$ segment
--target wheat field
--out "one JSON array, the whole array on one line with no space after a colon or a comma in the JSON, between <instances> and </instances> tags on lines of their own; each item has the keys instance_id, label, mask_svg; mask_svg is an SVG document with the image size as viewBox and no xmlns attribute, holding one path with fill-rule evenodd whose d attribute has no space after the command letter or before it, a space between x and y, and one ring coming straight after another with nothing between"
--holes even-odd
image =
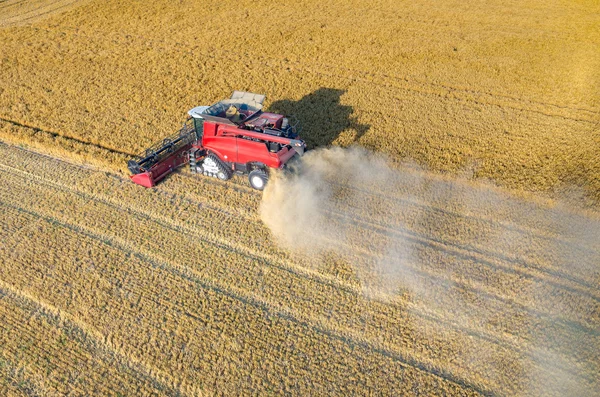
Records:
<instances>
[{"instance_id":1,"label":"wheat field","mask_svg":"<svg viewBox=\"0 0 600 397\"><path fill-rule=\"evenodd\" d=\"M599 199L600 162L598 158L600 112L600 6L594 1L577 1L548 5L536 2L496 1L476 6L448 0L434 4L393 0L316 2L259 1L246 8L229 1L201 3L193 1L162 1L142 2L74 2L69 11L27 26L6 26L0 36L0 114L3 139L30 141L29 132L16 128L21 125L34 127L39 135L70 138L73 144L84 142L86 146L66 149L96 160L98 147L131 154L171 133L180 125L187 110L197 105L214 103L237 89L267 94L269 110L296 114L305 126L303 135L311 147L356 142L400 161L408 159L436 172L458 172L468 169L478 178L490 179L508 188L548 192L567 190L573 185L582 187L584 196L595 202ZM107 160L124 173L123 162Z\"/></svg>"},{"instance_id":2,"label":"wheat field","mask_svg":"<svg viewBox=\"0 0 600 397\"><path fill-rule=\"evenodd\" d=\"M1 287L5 317L3 363L7 375L4 390L85 394L92 389L99 394L235 394L239 392L311 394L505 394L574 393L588 396L598 385L598 350L588 348L598 344L598 261L600 254L596 241L600 222L529 204L522 208L508 198L471 208L468 216L459 209L473 189L466 185L423 208L407 191L387 200L407 200L391 220L366 218L355 210L350 231L365 240L395 239L418 253L401 276L410 285L381 300L364 292L367 277L358 277L353 270L361 260L365 270L376 255L355 248L348 257L336 259L334 251L324 264L279 248L257 214L260 197L241 182L227 183L180 173L155 190L143 190L116 175L80 167L3 144L1 157L3 222ZM499 205L511 213L501 222L489 219L486 211ZM335 199L330 222L345 222L338 214L349 204ZM517 219L528 213L542 224L523 224ZM431 179L425 183L445 186L446 181ZM532 216L532 211L548 212L542 216ZM433 222L446 227L430 230ZM389 229L408 236L389 235ZM403 222L402 232L393 227ZM430 195L427 188L417 194Z\"/></svg>"},{"instance_id":3,"label":"wheat field","mask_svg":"<svg viewBox=\"0 0 600 397\"><path fill-rule=\"evenodd\" d=\"M237 395L597 395L600 385L600 132L600 8L595 1L469 3L447 0L441 2L363 1L258 1L246 6L232 1L4 1L0 6L0 395L80 396ZM313 150L305 155L306 174L293 179L277 174L263 195L251 189L243 177L224 182L179 171L151 190L130 183L124 163L130 156L177 130L188 108L221 100L237 89L267 94L266 109L298 116L304 126L302 136Z\"/></svg>"}]
</instances>

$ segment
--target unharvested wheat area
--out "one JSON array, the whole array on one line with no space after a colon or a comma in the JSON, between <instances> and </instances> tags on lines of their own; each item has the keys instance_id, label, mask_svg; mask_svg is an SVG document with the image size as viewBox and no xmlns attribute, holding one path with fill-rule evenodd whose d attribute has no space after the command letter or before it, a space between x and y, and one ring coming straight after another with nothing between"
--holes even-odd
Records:
<instances>
[{"instance_id":1,"label":"unharvested wheat area","mask_svg":"<svg viewBox=\"0 0 600 397\"><path fill-rule=\"evenodd\" d=\"M600 388L600 5L593 1L438 1L257 1L247 5L231 1L3 0L0 9L0 396L410 395L594 396ZM304 126L301 136L309 146L298 173L273 175L265 191L259 194L239 175L226 182L180 170L149 190L130 182L125 161L179 128L188 109L227 98L234 89L267 94L266 110L295 115Z\"/></svg>"}]
</instances>

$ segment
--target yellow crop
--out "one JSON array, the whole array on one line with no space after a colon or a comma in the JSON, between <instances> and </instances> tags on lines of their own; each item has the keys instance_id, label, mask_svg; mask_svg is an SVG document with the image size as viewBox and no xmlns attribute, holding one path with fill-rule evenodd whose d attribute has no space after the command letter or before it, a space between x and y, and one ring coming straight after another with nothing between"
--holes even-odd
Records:
<instances>
[{"instance_id":1,"label":"yellow crop","mask_svg":"<svg viewBox=\"0 0 600 397\"><path fill-rule=\"evenodd\" d=\"M483 6L458 5L451 1L441 3L355 0L343 3L261 1L246 8L229 1L206 3L157 0L139 3L85 1L57 16L25 26L4 27L0 33L0 114L3 139L36 140L25 131L7 132L5 124L15 122L69 138L89 144L73 150L88 159L98 158L98 147L134 154L175 131L190 108L226 98L234 88L267 94L267 109L296 114L305 126L303 136L311 146L357 143L388 154L396 161L410 159L433 171L454 172L469 169L478 178L486 178L515 189L554 191L579 186L594 200L599 200L600 162L598 158L600 111L600 39L598 5L592 1L564 2L555 6L532 2L524 6L499 1ZM125 171L121 158L112 153L105 161Z\"/></svg>"},{"instance_id":2,"label":"yellow crop","mask_svg":"<svg viewBox=\"0 0 600 397\"><path fill-rule=\"evenodd\" d=\"M197 395L591 395L600 388L599 307L600 222L596 212L600 196L600 90L600 9L588 0L550 5L537 2L405 2L396 0L211 2L184 1L7 1L0 6L0 395L110 395L114 396ZM322 176L330 190L316 213L300 213L292 200L288 212L280 211L294 181L275 179L263 198L239 176L226 183L180 171L153 189L143 189L125 178L127 158L177 130L189 108L218 101L237 89L267 94L266 109L298 116L304 126L302 136L311 148L357 144L388 156L392 178L375 175L370 183L353 180L364 157ZM520 201L496 188L467 181L465 175L523 192L542 191L544 199ZM590 213L573 210L546 199L566 192L592 205Z\"/></svg>"}]
</instances>

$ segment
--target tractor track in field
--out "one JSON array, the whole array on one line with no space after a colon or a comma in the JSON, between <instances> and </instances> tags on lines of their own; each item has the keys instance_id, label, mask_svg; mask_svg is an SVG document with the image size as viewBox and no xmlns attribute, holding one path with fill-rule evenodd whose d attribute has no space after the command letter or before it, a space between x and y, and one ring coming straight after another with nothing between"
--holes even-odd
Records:
<instances>
[{"instance_id":1,"label":"tractor track in field","mask_svg":"<svg viewBox=\"0 0 600 397\"><path fill-rule=\"evenodd\" d=\"M477 216L442 207L433 203L426 202L425 204L416 199L414 194L407 189L406 193L400 194L395 194L391 192L378 191L374 189L367 190L359 187L348 184L343 184L332 180L327 182L335 187L363 195L366 197L372 196L387 202L398 202L405 206L414 207L424 211L450 217L471 220L484 223L492 227L497 227L510 231L514 231L524 235L529 235L539 239L567 244L583 249L591 253L595 251L587 247L579 241L575 241L564 238L554 231L544 228L519 224L510 220L503 220L495 219L481 215ZM439 178L428 174L427 178L441 182L448 182L446 178L439 177ZM422 171L417 171L409 170L407 172L422 173Z\"/></svg>"},{"instance_id":2,"label":"tractor track in field","mask_svg":"<svg viewBox=\"0 0 600 397\"><path fill-rule=\"evenodd\" d=\"M410 266L411 273L422 276L430 280L435 281L437 285L441 285L448 289L455 289L463 293L475 292L479 296L498 303L502 306L514 307L520 311L527 313L535 318L542 319L550 324L560 324L563 328L585 333L594 337L600 337L600 332L591 326L585 325L575 320L559 318L554 315L533 308L522 302L517 299L502 295L486 290L484 285L476 282L472 283L467 283L463 281L451 280L438 273L432 269L427 269ZM353 254L367 258L371 258L372 254L364 250L354 247L351 248L355 251ZM337 246L346 249L351 249L346 245L339 245ZM468 328L471 332L479 332L481 331ZM435 321L443 321L441 317L437 317ZM331 246L335 247L336 242L331 241ZM503 340L499 336L498 341ZM511 335L518 337L515 333ZM420 315L420 313L415 314Z\"/></svg>"},{"instance_id":3,"label":"tractor track in field","mask_svg":"<svg viewBox=\"0 0 600 397\"><path fill-rule=\"evenodd\" d=\"M170 394L177 394L176 389L159 380L157 376L161 371L142 362L134 360L129 356L121 352L115 347L106 342L100 332L86 323L82 323L64 311L47 302L41 300L14 288L0 279L0 300L8 303L7 298L14 302L16 298L36 307L35 311L30 311L30 317L41 316L48 320L50 325L60 329L69 328L69 332L74 332L84 336L83 340L78 341L96 358L99 352L102 360L117 361L112 365L118 365L122 371L124 366L133 377L142 381L148 380L161 391L169 390ZM35 347L46 353L47 357L52 357L53 362L61 362L63 369L81 371L80 364L75 365L71 360L71 356L63 359L64 354L58 354L63 347L55 346L55 352L48 350L51 346L44 348L40 346ZM39 338L38 332L24 326L18 319L5 316L5 321L0 328L7 330L7 324L13 329L19 329L19 335L29 336L33 340ZM87 365L89 358L80 354L77 358L79 362ZM110 389L110 384L104 386L116 394L118 390ZM22 305L16 306L23 311L28 310Z\"/></svg>"},{"instance_id":4,"label":"tractor track in field","mask_svg":"<svg viewBox=\"0 0 600 397\"><path fill-rule=\"evenodd\" d=\"M340 213L328 208L328 212L339 218L348 220L365 229L371 230L382 235L396 235L420 245L442 251L459 258L471 260L493 269L549 283L557 288L588 297L599 303L600 298L582 288L583 287L593 290L593 286L563 273L550 271L537 267L533 267L534 271L527 269L531 264L521 261L515 261L510 258L470 247L464 246L407 230L400 231L394 228L374 223L356 216ZM178 233L183 233L192 237L200 238L206 242L247 257L293 273L303 277L314 277L316 272L308 272L299 265L291 266L282 259L234 244L230 240L217 237L183 225L175 224L172 220L160 219L145 211L141 211L130 205L122 208L122 203L118 203L95 196L90 195L78 189L42 178L0 163L0 167L27 174L32 177L42 181L48 185L85 197L88 201L93 200L101 202L120 211L128 212L132 211L162 227L166 227ZM558 280L565 278L581 285L578 287L565 285ZM323 282L328 283L332 282L339 286L339 280L327 278ZM515 265L522 265L518 267L502 265L502 261ZM492 293L495 299L506 299ZM350 288L356 291L356 287L343 283ZM489 258L497 258L500 262L496 263ZM228 216L234 215L218 210ZM257 222L257 218L249 221ZM524 265L526 269L519 269ZM535 272L541 272L541 276ZM552 278L547 278L548 274Z\"/></svg>"},{"instance_id":5,"label":"tractor track in field","mask_svg":"<svg viewBox=\"0 0 600 397\"><path fill-rule=\"evenodd\" d=\"M296 275L313 279L316 277L323 283L329 285L339 285L339 280L324 276L312 271L295 266L290 266L281 260L268 255L262 254L249 249L244 249L238 245L233 244L228 240L223 239L201 232L194 228L176 224L171 221L159 218L145 211L137 209L132 206L122 206L124 203L116 203L112 201L88 194L77 189L33 175L26 171L20 170L0 163L0 166L6 170L11 169L15 174L19 173L27 175L41 181L47 185L68 192L75 194L88 200L95 200L113 208L118 211L135 213L140 216L155 223L161 227L167 228L175 232L184 234L196 238L200 238L207 243L215 245L224 249L261 262L268 263L275 267L286 270ZM227 212L217 211L232 217L236 215ZM356 290L354 286L346 285L351 290Z\"/></svg>"},{"instance_id":6,"label":"tractor track in field","mask_svg":"<svg viewBox=\"0 0 600 397\"><path fill-rule=\"evenodd\" d=\"M526 278L539 280L565 290L588 297L600 303L600 297L589 291L597 291L597 286L563 272L547 270L526 261L517 260L498 253L491 252L475 247L470 247L436 238L407 230L403 230L378 224L362 218L328 210L333 215L348 220L364 229L372 230L381 235L395 235L412 242L446 252L451 255L465 259L470 259L495 270L501 270L507 273L517 274ZM560 283L560 278L573 282L577 286L570 286ZM518 266L507 266L500 264L503 262ZM540 272L541 276L535 273Z\"/></svg>"},{"instance_id":7,"label":"tractor track in field","mask_svg":"<svg viewBox=\"0 0 600 397\"><path fill-rule=\"evenodd\" d=\"M417 311L415 314L430 321L434 324L442 323L467 334L497 345L514 351L521 354L527 353L514 342L509 342L497 336L476 331L445 320L439 317ZM114 236L98 234L98 230L86 228L76 225L57 220L54 218L47 218L43 214L12 206L15 210L26 213L62 227L66 228L95 239L100 244L104 244L113 247L118 244L120 248L123 242L118 242L119 238ZM151 299L147 294L135 289L135 285L128 284L122 288L133 296L138 295L145 300L149 300L157 305L166 307L173 308L172 304L159 301L155 299ZM192 319L198 319L197 314L191 313L183 309L176 309ZM564 368L559 365L554 366L568 372L570 371ZM143 258L148 258L149 253L142 253ZM537 317L543 318L546 316L536 313ZM474 288L462 286L467 290L471 290ZM123 249L130 250L126 244ZM168 261L164 257L160 261ZM428 276L433 276L433 273L428 273ZM0 205L8 205L4 203ZM153 291L145 291L152 293ZM317 323L320 321L312 321Z\"/></svg>"},{"instance_id":8,"label":"tractor track in field","mask_svg":"<svg viewBox=\"0 0 600 397\"><path fill-rule=\"evenodd\" d=\"M338 218L348 220L363 228L371 230L383 235L396 235L420 245L433 248L464 259L470 259L487 267L498 270L549 283L557 288L565 290L588 297L596 302L600 301L599 297L586 290L594 290L594 286L562 272L555 272L547 270L523 261L517 261L503 255L457 244L408 230L401 231L389 226L377 224L359 217L337 212L333 209L326 210ZM340 284L339 280L321 275L313 271L308 272L299 265L291 266L282 259L253 250L249 250L239 245L233 245L230 240L223 240L184 225L175 224L172 220L162 219L160 220L148 212L129 206L122 207L122 203L118 203L87 194L80 190L30 174L26 171L19 170L0 163L0 166L22 173L43 181L47 184L75 193L89 200L99 201L120 211L133 211L139 215L155 222L161 227L167 227L175 232L182 233L194 237L200 237L206 242L254 259L303 277L313 278L317 276L323 282L327 284L333 283L339 287L343 285L351 291L356 291L356 287L345 283ZM578 284L578 286L569 286L559 282L563 278ZM216 210L228 216L237 216L217 208ZM257 218L247 218L250 222L259 223ZM520 267L502 265L503 261ZM492 258L499 259L499 264L495 262ZM128 181L119 178L122 183ZM208 206L204 208L213 209Z\"/></svg>"},{"instance_id":9,"label":"tractor track in field","mask_svg":"<svg viewBox=\"0 0 600 397\"><path fill-rule=\"evenodd\" d=\"M502 274L514 274L526 279L533 280L545 285L550 285L558 290L568 291L576 296L581 296L592 300L596 305L600 302L600 298L588 290L595 291L594 285L588 284L572 286L566 285L560 282L560 275L549 273L552 277L547 277L543 271L541 276L534 271L509 266L490 260L490 256L484 252L476 251L454 244L413 233L371 224L363 219L342 214L330 212L336 216L347 219L365 229L371 229L382 235L397 235L403 240L453 256L463 260L471 260L485 268L489 268ZM545 312L533 309L526 303L517 298L486 290L484 285L476 286L481 283L467 284L461 281L449 280L434 271L436 269L426 269L409 264L409 268L416 274L426 275L429 279L435 279L449 287L455 287L465 292L476 291L480 295L503 304L515 305L521 310L549 321L560 323L565 327L583 331L594 336L600 336L600 332L595 329L576 320L566 320ZM366 258L372 258L374 253L346 244L340 244L334 241L329 241L330 246L337 244L340 250L350 251ZM522 264L515 261L507 261L507 263Z\"/></svg>"},{"instance_id":10,"label":"tractor track in field","mask_svg":"<svg viewBox=\"0 0 600 397\"><path fill-rule=\"evenodd\" d=\"M72 7L77 3L82 3L82 0L39 0L35 1L25 0L5 0L0 3L0 13L5 12L11 9L16 9L8 14L3 15L0 19L0 27L4 27L24 24L45 18L45 17L62 12ZM32 7L28 6L29 2L35 5Z\"/></svg>"},{"instance_id":11,"label":"tractor track in field","mask_svg":"<svg viewBox=\"0 0 600 397\"><path fill-rule=\"evenodd\" d=\"M9 8L14 7L27 2L27 0L1 0L0 3L0 10L4 10L7 8Z\"/></svg>"},{"instance_id":12,"label":"tractor track in field","mask_svg":"<svg viewBox=\"0 0 600 397\"><path fill-rule=\"evenodd\" d=\"M134 255L151 266L163 269L173 276L182 278L222 295L256 307L268 313L274 313L284 319L295 322L308 329L312 329L339 340L352 346L359 346L393 359L419 370L426 372L477 392L484 395L494 395L489 391L483 390L451 374L431 363L425 364L398 351L396 346L382 346L365 338L361 335L355 335L353 331L347 328L342 331L324 323L323 320L317 320L290 309L281 309L276 305L249 291L227 285L221 285L217 279L207 279L187 267L178 265L165 258L160 257L156 258L143 250L133 250L128 244L117 237L108 235L98 234L98 231L58 220L52 217L48 217L41 213L2 202L1 206L8 206L18 211L41 219L51 224L68 229L79 235L85 236L94 240L103 245ZM516 344L466 328L467 334L522 354L527 352ZM149 297L146 293L136 290L131 286L123 288L132 295L139 295L141 299L148 300L160 306L167 308L172 308L197 321L198 316L183 309L179 309L170 302L166 303ZM435 323L442 322L459 330L465 330L459 326L429 315L424 315L420 313L414 313ZM593 378L580 373L572 374L592 382ZM568 372L572 371L558 364L551 364L556 368ZM127 357L126 353L114 352ZM84 329L90 325L79 325Z\"/></svg>"},{"instance_id":13,"label":"tractor track in field","mask_svg":"<svg viewBox=\"0 0 600 397\"><path fill-rule=\"evenodd\" d=\"M336 288L342 288L353 295L358 293L355 287L342 283L338 280L332 279L328 279L327 283L335 282ZM275 266L282 270L290 271L289 266L285 264L283 269L279 266L276 265L265 258L256 257L259 261L266 260L265 264L268 264L268 266ZM63 186L57 185L56 182L45 181L45 182L60 188L65 189L76 194L81 195L81 194L72 188L67 187ZM520 308L530 313L542 318L548 318L547 315L530 311L530 308L524 305L523 304ZM116 205L115 209L119 211L124 211L128 212L136 209L125 207L125 208ZM178 232L190 233L190 231L182 230L180 226L176 226L171 230ZM473 286L461 285L460 288L466 291L472 290ZM171 228L171 226L165 225L160 221L153 219L153 222L157 222L161 227L167 227ZM301 277L305 277L307 273L302 272L304 275L297 273L297 269L294 269L294 273ZM100 200L98 197L92 197L88 196L87 199ZM478 336L483 339L489 338L488 336L484 335ZM314 274L310 274L310 279L314 282ZM503 339L499 338L495 341L503 344L507 342L499 342ZM226 249L230 249L229 245L227 244L222 248ZM499 296L491 295L495 299L499 299ZM105 201L104 202L109 205L113 206L115 205ZM197 233L192 233L191 236L197 236ZM428 276L436 276L432 273L429 273ZM149 215L143 213L139 215L147 216ZM215 243L212 241L208 240L206 241L210 243ZM44 181L44 179L39 176L40 180ZM120 178L118 179L121 181L127 181ZM502 297L500 302L505 302ZM520 351L515 349L514 350L515 345L513 345L513 350ZM474 332L479 335L479 331ZM110 237L107 238L111 241ZM50 159L54 159L51 156ZM20 172L26 172L25 170ZM486 292L484 291L478 291L481 292ZM567 326L570 324L566 324Z\"/></svg>"},{"instance_id":14,"label":"tractor track in field","mask_svg":"<svg viewBox=\"0 0 600 397\"><path fill-rule=\"evenodd\" d=\"M91 324L78 320L62 309L56 307L44 299L33 297L8 284L0 279L0 293L3 288L28 300L45 309L55 313L76 325L79 330L92 339L105 350L120 358L119 362L139 372L140 370L154 382L163 385L159 378L168 379L170 375L163 371L146 360L144 361L134 358L110 340L110 334L104 334ZM91 234L77 225L65 223L37 212L0 202L5 208L14 210L21 214L31 215L51 225L69 230L81 236L91 238L99 246L107 246L115 249L112 238ZM135 284L129 283L121 287L127 294L139 297L138 302L145 301L151 302L161 308L175 308L172 304L153 298L151 294L158 296L158 291L149 291L145 289L134 290ZM122 313L131 315L133 319L138 312L127 306L122 306ZM193 318L198 318L186 311L180 311L183 315ZM173 380L169 388L179 389ZM128 252L126 248L118 248L124 252ZM60 357L56 355L51 357ZM33 337L35 334L30 333ZM179 395L180 391L175 394Z\"/></svg>"},{"instance_id":15,"label":"tractor track in field","mask_svg":"<svg viewBox=\"0 0 600 397\"><path fill-rule=\"evenodd\" d=\"M292 322L304 328L341 342L353 348L358 347L394 360L402 365L411 367L417 371L421 371L482 395L494 395L491 391L482 388L463 379L457 377L451 373L430 363L425 363L373 341L368 341L349 330L341 331L319 321L287 309L282 309L262 297L258 297L249 291L245 291L230 285L221 285L218 280L207 280L189 268L162 260L158 261L142 250L134 251L126 243L115 237L99 235L78 225L71 224L60 221L37 212L6 203L1 203L18 211L42 218L48 222L69 229L75 233L98 241L113 249L123 250L124 252L131 253L152 267L163 269L173 276L187 280L203 288L254 307L270 315L275 315L283 320Z\"/></svg>"}]
</instances>

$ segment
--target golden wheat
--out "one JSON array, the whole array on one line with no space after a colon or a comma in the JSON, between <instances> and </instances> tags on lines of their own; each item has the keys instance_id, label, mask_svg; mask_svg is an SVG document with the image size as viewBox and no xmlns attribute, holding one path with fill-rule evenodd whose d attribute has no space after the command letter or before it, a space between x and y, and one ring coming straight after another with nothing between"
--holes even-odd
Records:
<instances>
[{"instance_id":1,"label":"golden wheat","mask_svg":"<svg viewBox=\"0 0 600 397\"><path fill-rule=\"evenodd\" d=\"M246 390L302 393L317 390L329 393L378 391L387 394L418 389L433 394L448 392L524 392L521 380L525 372L537 365L527 354L530 344L549 343L529 340L524 330L533 329L554 339L576 338L572 352L560 352L552 373L560 372L572 358L590 368L577 373L581 382L594 382L597 356L586 347L591 335L585 329L596 325L599 318L582 316L590 298L584 290L570 292L565 280L543 291L550 264L536 264L545 272L530 274L518 267L498 268L491 278L490 269L476 260L443 258L448 267L468 266L468 280L437 268L439 249L423 246L422 252L431 268L417 268L422 285L434 291L446 285L435 297L438 305L404 294L388 303L364 297L359 281L331 272L276 248L267 231L254 214L257 195L249 193L228 195L245 186L178 174L158 189L145 190L119 177L75 166L2 145L2 176L4 183L0 195L3 211L3 265L0 280L8 280L10 288L25 294L34 303L55 308L106 349L113 349L126 363L139 365L166 386L186 393ZM518 291L535 285L540 295L553 297L547 306L529 300ZM361 261L366 268L374 258L370 252L354 252L347 260ZM358 223L356 232L366 239L376 239L378 232ZM465 231L488 227L487 222L464 219ZM442 310L461 295L461 310L451 313ZM249 208L248 212L225 213L227 197L231 207ZM553 305L570 305L567 313L555 313L548 309ZM557 319L579 324L581 331L553 322ZM194 192L186 189L194 184L208 188ZM481 305L481 291L485 291L485 310ZM536 316L522 316L533 309ZM457 359L473 356L472 362Z\"/></svg>"},{"instance_id":2,"label":"golden wheat","mask_svg":"<svg viewBox=\"0 0 600 397\"><path fill-rule=\"evenodd\" d=\"M0 119L30 126L92 145L84 159L98 162L98 146L133 154L176 130L187 109L219 100L236 88L266 93L268 109L297 114L305 125L304 136L311 147L354 142L388 154L395 160L411 159L433 170L455 172L471 168L477 178L490 178L514 189L550 191L577 185L592 199L598 200L600 167L597 155L600 96L598 92L600 62L598 17L593 2L563 3L554 7L501 2L483 7L457 7L444 2L433 7L423 3L403 4L394 1L362 2L323 5L307 4L259 3L244 11L234 4L219 2L219 7L185 2L177 6L159 0L144 4L88 3L32 26L5 28L0 35L0 60ZM121 157L112 153L104 162L125 171ZM63 145L58 139L47 140L40 131L28 139L45 139L44 146ZM264 25L255 22L267 15L270 22ZM68 149L79 153L79 143ZM544 25L534 23L543 15Z\"/></svg>"},{"instance_id":3,"label":"golden wheat","mask_svg":"<svg viewBox=\"0 0 600 397\"><path fill-rule=\"evenodd\" d=\"M0 395L211 395L215 394L376 395L490 395L590 394L600 386L598 340L598 240L587 238L599 229L597 219L541 201L518 202L495 188L454 180L453 174L483 179L518 190L552 192L581 189L586 200L596 206L600 199L599 108L600 33L597 4L590 1L552 5L494 2L479 6L469 4L354 0L350 2L256 2L246 9L233 2L74 2L70 9L66 1L0 4L0 140L68 160L63 162L0 142ZM261 197L238 176L226 183L180 171L154 189L143 189L124 178L127 158L177 129L187 108L225 98L234 88L266 93L268 110L297 115L305 127L302 135L311 147L358 144L386 154L404 179L400 183L360 186L338 174L328 175L333 197L322 209L330 228L345 233L320 242L329 249L312 256L286 250L259 217ZM379 263L398 253L385 251L391 246L411 251L399 275L381 274ZM421 165L404 170L406 159ZM41 13L29 12L37 4Z\"/></svg>"}]
</instances>

